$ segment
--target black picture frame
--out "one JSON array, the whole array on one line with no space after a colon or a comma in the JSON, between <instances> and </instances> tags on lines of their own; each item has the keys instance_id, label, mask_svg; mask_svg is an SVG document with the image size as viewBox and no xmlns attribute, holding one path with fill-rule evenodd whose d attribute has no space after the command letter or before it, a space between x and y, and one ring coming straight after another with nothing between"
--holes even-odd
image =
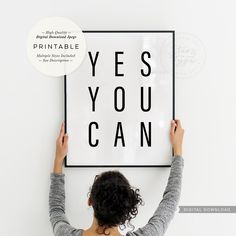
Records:
<instances>
[{"instance_id":1,"label":"black picture frame","mask_svg":"<svg viewBox=\"0 0 236 236\"><path fill-rule=\"evenodd\" d=\"M175 120L175 31L173 30L83 30L83 33L168 33L172 34L172 52L173 50L172 57L172 84L173 82L172 91L172 119ZM66 154L64 161L64 166L65 168L92 167L102 167L106 168L107 167L109 168L114 167L129 167L133 168L148 167L171 167L171 165L69 165L67 162L67 156ZM64 75L64 81L63 79L64 85L64 116L65 128L65 132L67 132L67 75ZM174 151L172 147L172 155L174 155Z\"/></svg>"}]
</instances>

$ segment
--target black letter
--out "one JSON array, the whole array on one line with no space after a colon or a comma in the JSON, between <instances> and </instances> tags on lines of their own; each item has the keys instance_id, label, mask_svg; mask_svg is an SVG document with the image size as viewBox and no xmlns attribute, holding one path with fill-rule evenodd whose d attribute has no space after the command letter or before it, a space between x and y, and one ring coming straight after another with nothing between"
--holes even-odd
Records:
<instances>
[{"instance_id":1,"label":"black letter","mask_svg":"<svg viewBox=\"0 0 236 236\"><path fill-rule=\"evenodd\" d=\"M123 62L119 62L118 59L118 54L123 54L125 53L121 51L119 52L115 52L115 76L123 76L125 75L121 73L120 75L118 72L118 64L123 64Z\"/></svg>"},{"instance_id":2,"label":"black letter","mask_svg":"<svg viewBox=\"0 0 236 236\"><path fill-rule=\"evenodd\" d=\"M146 112L150 110L151 108L151 87L148 87L148 108L145 109L143 105L144 101L143 94L143 87L141 87L141 107L142 111Z\"/></svg>"},{"instance_id":3,"label":"black letter","mask_svg":"<svg viewBox=\"0 0 236 236\"><path fill-rule=\"evenodd\" d=\"M145 135L147 142L148 146L151 146L151 122L147 122L149 123L149 139L148 139L146 130L144 124L144 122L139 123L141 124L140 128L141 126L141 146L143 146L143 131L142 133L143 129L145 131Z\"/></svg>"},{"instance_id":4,"label":"black letter","mask_svg":"<svg viewBox=\"0 0 236 236\"><path fill-rule=\"evenodd\" d=\"M93 123L96 127L97 130L99 128L97 122L94 121L90 123L89 126L89 138L88 136L89 141L89 145L93 147L97 146L99 141L97 140L99 139L96 139L96 143L94 144L92 144L91 139L91 135L92 137L91 132L91 127Z\"/></svg>"},{"instance_id":5,"label":"black letter","mask_svg":"<svg viewBox=\"0 0 236 236\"><path fill-rule=\"evenodd\" d=\"M150 57L151 59L151 55L150 52L146 51L141 54L141 58L144 64L147 65L148 69L148 72L145 74L143 69L141 69L141 74L146 77L150 75L151 73L151 66L146 62L144 58L144 54L147 54L149 59Z\"/></svg>"},{"instance_id":6,"label":"black letter","mask_svg":"<svg viewBox=\"0 0 236 236\"><path fill-rule=\"evenodd\" d=\"M117 87L114 91L114 100L115 110L119 112L124 110L125 104L125 91L123 87ZM121 89L122 93L122 106L119 110L117 107L117 90L120 89Z\"/></svg>"},{"instance_id":7,"label":"black letter","mask_svg":"<svg viewBox=\"0 0 236 236\"><path fill-rule=\"evenodd\" d=\"M95 76L95 67L97 60L99 52L96 52L96 55L94 61L93 60L91 52L89 50L88 54L89 52L89 56L92 66L92 76Z\"/></svg>"},{"instance_id":8,"label":"black letter","mask_svg":"<svg viewBox=\"0 0 236 236\"><path fill-rule=\"evenodd\" d=\"M92 110L94 113L95 109L95 102L97 94L99 87L96 87L96 89L94 97L93 96L92 92L91 87L88 87L92 101Z\"/></svg>"},{"instance_id":9,"label":"black letter","mask_svg":"<svg viewBox=\"0 0 236 236\"><path fill-rule=\"evenodd\" d=\"M120 122L118 122L117 127L116 133L116 137L114 145L114 147L117 146L117 139L120 138L121 138L122 142L122 146L125 146L124 137L123 136L122 123ZM122 135L118 136L118 133L120 129L121 134Z\"/></svg>"}]
</instances>

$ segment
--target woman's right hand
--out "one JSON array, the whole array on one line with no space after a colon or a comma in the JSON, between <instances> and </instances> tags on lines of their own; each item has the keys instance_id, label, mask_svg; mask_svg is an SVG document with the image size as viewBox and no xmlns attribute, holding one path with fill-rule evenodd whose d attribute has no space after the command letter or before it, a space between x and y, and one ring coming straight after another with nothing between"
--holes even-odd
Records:
<instances>
[{"instance_id":1,"label":"woman's right hand","mask_svg":"<svg viewBox=\"0 0 236 236\"><path fill-rule=\"evenodd\" d=\"M172 120L171 123L170 136L170 140L174 151L174 155L181 155L182 157L182 146L184 131L184 129L182 128L180 120Z\"/></svg>"}]
</instances>

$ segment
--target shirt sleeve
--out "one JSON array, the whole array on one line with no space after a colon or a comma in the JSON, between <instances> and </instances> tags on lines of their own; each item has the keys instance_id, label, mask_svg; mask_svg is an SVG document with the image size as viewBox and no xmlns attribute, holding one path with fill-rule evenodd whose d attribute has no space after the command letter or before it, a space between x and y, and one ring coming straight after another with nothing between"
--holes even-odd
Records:
<instances>
[{"instance_id":1,"label":"shirt sleeve","mask_svg":"<svg viewBox=\"0 0 236 236\"><path fill-rule=\"evenodd\" d=\"M77 229L70 225L70 224L65 214L65 189L64 185L65 181L65 175L63 172L62 174L50 173L50 179L51 181L49 195L49 216L53 231L54 235L57 236L67 236L78 235L80 229Z\"/></svg>"},{"instance_id":2,"label":"shirt sleeve","mask_svg":"<svg viewBox=\"0 0 236 236\"><path fill-rule=\"evenodd\" d=\"M164 191L163 197L153 215L145 226L139 228L135 231L129 231L126 236L163 236L166 231L170 222L174 216L174 214L177 209L181 191L182 175L184 163L183 156L177 155L172 157L172 163L170 173L168 180L167 185Z\"/></svg>"}]
</instances>

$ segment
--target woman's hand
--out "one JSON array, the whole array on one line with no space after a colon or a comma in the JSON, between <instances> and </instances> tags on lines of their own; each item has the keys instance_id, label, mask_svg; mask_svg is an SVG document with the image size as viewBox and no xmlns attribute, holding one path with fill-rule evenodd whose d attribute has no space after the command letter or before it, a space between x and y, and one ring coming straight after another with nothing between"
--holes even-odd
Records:
<instances>
[{"instance_id":1,"label":"woman's hand","mask_svg":"<svg viewBox=\"0 0 236 236\"><path fill-rule=\"evenodd\" d=\"M64 159L67 154L68 150L68 134L65 134L65 127L64 122L62 122L60 131L59 135L56 140L56 150L54 164L54 173L61 173L62 171L62 166Z\"/></svg>"},{"instance_id":2,"label":"woman's hand","mask_svg":"<svg viewBox=\"0 0 236 236\"><path fill-rule=\"evenodd\" d=\"M184 129L182 128L180 120L172 120L171 122L170 139L174 152L174 155L182 155L182 146L184 131Z\"/></svg>"}]
</instances>

